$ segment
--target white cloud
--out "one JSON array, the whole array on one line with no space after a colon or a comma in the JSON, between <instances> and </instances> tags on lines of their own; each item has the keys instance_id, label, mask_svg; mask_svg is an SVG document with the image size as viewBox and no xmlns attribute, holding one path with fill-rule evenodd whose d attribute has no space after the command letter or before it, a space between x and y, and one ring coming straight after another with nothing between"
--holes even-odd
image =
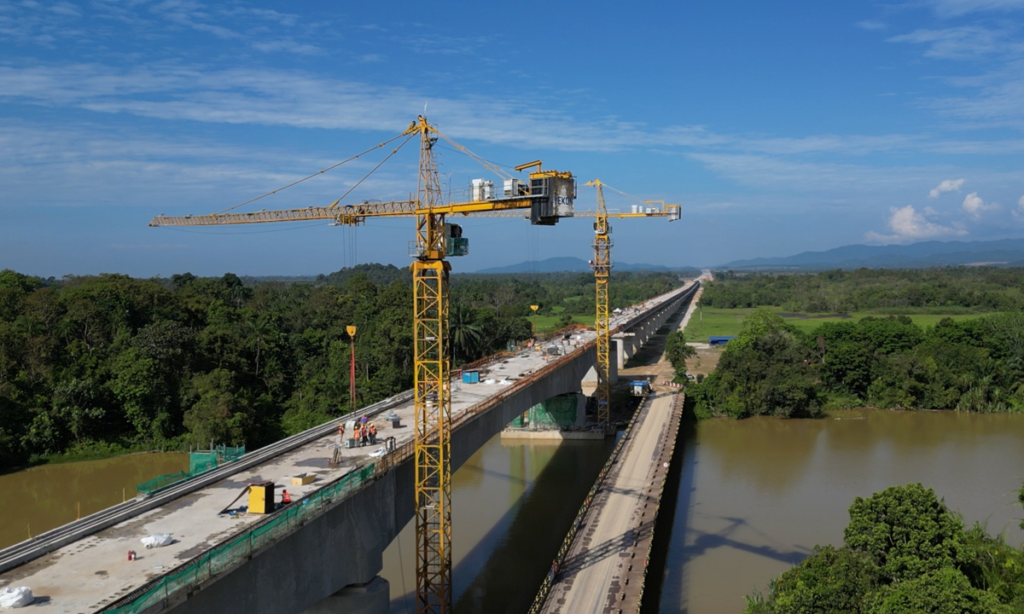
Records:
<instances>
[{"instance_id":1,"label":"white cloud","mask_svg":"<svg viewBox=\"0 0 1024 614\"><path fill-rule=\"evenodd\" d=\"M1024 61L1010 62L1002 69L977 79L969 80L958 80L954 85L979 88L978 92L971 95L938 99L927 104L942 114L969 120L974 127L988 127L1007 126L1024 129L1024 80L1021 76L1024 72Z\"/></svg>"},{"instance_id":2,"label":"white cloud","mask_svg":"<svg viewBox=\"0 0 1024 614\"><path fill-rule=\"evenodd\" d=\"M925 212L917 212L911 204L901 208L890 208L891 216L887 224L893 234L886 235L872 231L865 234L865 239L871 242L888 244L951 235L961 236L967 234L966 230L960 228L944 226L935 223L927 219L929 214Z\"/></svg>"},{"instance_id":3,"label":"white cloud","mask_svg":"<svg viewBox=\"0 0 1024 614\"><path fill-rule=\"evenodd\" d=\"M962 205L963 210L973 218L978 219L982 211L995 209L999 206L995 204L985 204L982 198L979 197L976 192L967 195Z\"/></svg>"},{"instance_id":4,"label":"white cloud","mask_svg":"<svg viewBox=\"0 0 1024 614\"><path fill-rule=\"evenodd\" d=\"M936 198L942 193L953 191L959 191L965 180L963 179L959 179L955 180L944 180L935 188L930 191L929 196L932 198Z\"/></svg>"},{"instance_id":5,"label":"white cloud","mask_svg":"<svg viewBox=\"0 0 1024 614\"><path fill-rule=\"evenodd\" d=\"M989 54L1020 51L1021 43L1007 40L1006 33L979 26L962 26L937 30L921 29L910 33L889 38L888 42L920 44L928 45L924 56L941 59L966 59Z\"/></svg>"},{"instance_id":6,"label":"white cloud","mask_svg":"<svg viewBox=\"0 0 1024 614\"><path fill-rule=\"evenodd\" d=\"M1024 210L1024 196L1020 196L1022 197L1018 200L1018 207L1022 210Z\"/></svg>"},{"instance_id":7,"label":"white cloud","mask_svg":"<svg viewBox=\"0 0 1024 614\"><path fill-rule=\"evenodd\" d=\"M1024 8L1024 0L924 0L925 4L932 6L936 13L944 17L950 17L959 16L975 12L1008 12Z\"/></svg>"},{"instance_id":8,"label":"white cloud","mask_svg":"<svg viewBox=\"0 0 1024 614\"><path fill-rule=\"evenodd\" d=\"M888 27L886 23L878 21L870 20L865 20L856 23L857 26L862 29L872 31L883 30Z\"/></svg>"}]
</instances>

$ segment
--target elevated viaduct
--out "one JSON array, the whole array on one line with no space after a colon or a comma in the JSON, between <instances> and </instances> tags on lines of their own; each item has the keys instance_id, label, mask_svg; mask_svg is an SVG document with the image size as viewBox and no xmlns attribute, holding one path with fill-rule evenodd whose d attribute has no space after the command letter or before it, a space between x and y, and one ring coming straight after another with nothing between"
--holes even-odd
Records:
<instances>
[{"instance_id":1,"label":"elevated viaduct","mask_svg":"<svg viewBox=\"0 0 1024 614\"><path fill-rule=\"evenodd\" d=\"M380 447L345 449L339 447L335 421L242 456L240 460L148 497L127 502L0 551L0 586L29 586L53 613L115 612L119 614L165 612L234 614L320 612L388 612L388 586L380 576L383 551L414 514L412 446L413 405L409 391L358 412L370 416L394 413L403 425L381 430L380 436L396 438L392 452ZM453 416L452 457L455 470L517 415L553 396L578 391L595 358L592 331L560 356L539 352L522 352L489 365L481 384L461 386L453 381L452 410ZM612 329L646 340L691 297L698 286L695 281L617 317ZM295 502L270 516L221 513L249 483L272 481L289 489ZM163 548L143 550L139 538L160 533L172 534L176 542ZM309 473L316 478L311 484L291 486L291 477ZM128 549L140 552L137 561L128 561Z\"/></svg>"}]
</instances>

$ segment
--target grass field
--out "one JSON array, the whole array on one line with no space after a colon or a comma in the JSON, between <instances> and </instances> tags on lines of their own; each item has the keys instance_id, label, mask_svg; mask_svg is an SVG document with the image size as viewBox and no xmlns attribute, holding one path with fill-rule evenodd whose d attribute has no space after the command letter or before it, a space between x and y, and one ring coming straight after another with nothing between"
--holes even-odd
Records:
<instances>
[{"instance_id":1,"label":"grass field","mask_svg":"<svg viewBox=\"0 0 1024 614\"><path fill-rule=\"evenodd\" d=\"M693 314L685 332L688 341L707 342L708 336L734 336L741 330L743 319L754 309L730 309L706 308ZM888 314L865 312L854 312L849 314L782 314L787 322L791 323L804 332L810 332L824 322L855 321L869 316L880 317L888 317ZM928 313L926 314L907 314L915 323L922 327L933 326L946 317L958 320L977 318L985 314L963 314L947 315ZM770 307L775 312L783 313L780 308Z\"/></svg>"}]
</instances>

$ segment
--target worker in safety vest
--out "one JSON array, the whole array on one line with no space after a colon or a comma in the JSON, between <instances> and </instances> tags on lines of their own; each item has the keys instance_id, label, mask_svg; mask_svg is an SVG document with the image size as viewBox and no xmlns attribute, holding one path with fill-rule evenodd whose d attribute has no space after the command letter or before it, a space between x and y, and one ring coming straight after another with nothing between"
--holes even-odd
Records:
<instances>
[{"instance_id":1,"label":"worker in safety vest","mask_svg":"<svg viewBox=\"0 0 1024 614\"><path fill-rule=\"evenodd\" d=\"M361 443L361 427L358 423L354 426L353 437L357 442L357 443Z\"/></svg>"},{"instance_id":2,"label":"worker in safety vest","mask_svg":"<svg viewBox=\"0 0 1024 614\"><path fill-rule=\"evenodd\" d=\"M371 445L376 445L376 439L377 431L376 427L374 423L370 423L369 428L369 435Z\"/></svg>"},{"instance_id":3,"label":"worker in safety vest","mask_svg":"<svg viewBox=\"0 0 1024 614\"><path fill-rule=\"evenodd\" d=\"M282 502L281 500L282 505L291 503L291 497L287 490L283 490L282 493Z\"/></svg>"},{"instance_id":4,"label":"worker in safety vest","mask_svg":"<svg viewBox=\"0 0 1024 614\"><path fill-rule=\"evenodd\" d=\"M345 430L344 423L340 422L338 426L339 443L343 445L344 441Z\"/></svg>"}]
</instances>

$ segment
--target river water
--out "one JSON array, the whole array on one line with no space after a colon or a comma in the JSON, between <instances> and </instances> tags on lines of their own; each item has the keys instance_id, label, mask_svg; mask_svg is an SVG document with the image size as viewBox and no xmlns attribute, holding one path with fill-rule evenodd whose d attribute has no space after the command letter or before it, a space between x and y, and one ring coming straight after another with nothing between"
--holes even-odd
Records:
<instances>
[{"instance_id":1,"label":"river water","mask_svg":"<svg viewBox=\"0 0 1024 614\"><path fill-rule=\"evenodd\" d=\"M659 523L656 535L666 550L661 578L660 603L655 609L651 593L645 611L694 614L740 613L746 596L803 559L816 544L841 544L848 508L855 496L868 496L891 485L920 482L934 490L969 523L981 520L992 534L1003 530L1011 543L1018 546L1024 538L1018 524L1024 512L1015 499L1024 477L1024 416L864 410L841 412L822 420L751 419L742 421L716 420L684 425L679 448L682 463L677 484L666 489L671 526ZM526 611L584 497L610 453L614 441L504 442L495 436L453 475L453 586L457 614ZM75 519L79 502L83 516L134 495L134 484L187 466L186 454L145 454L93 461L42 466L0 477L6 503L0 507L0 548ZM413 612L415 538L411 522L384 554L383 576L391 583L392 612Z\"/></svg>"},{"instance_id":2,"label":"river water","mask_svg":"<svg viewBox=\"0 0 1024 614\"><path fill-rule=\"evenodd\" d=\"M614 440L549 442L503 441L496 435L467 461L453 476L452 488L453 526L453 587L456 614L516 612L525 612L532 603L537 590L583 501L614 446ZM411 521L384 553L384 571L380 574L390 582L393 613L415 613L415 525Z\"/></svg>"},{"instance_id":3,"label":"river water","mask_svg":"<svg viewBox=\"0 0 1024 614\"><path fill-rule=\"evenodd\" d=\"M1024 534L1017 526L1024 513L1015 497L1024 479L1024 415L962 415L954 412L899 412L867 410L840 412L824 420L788 420L757 418L742 421L716 420L702 422L685 435L684 456L659 609L660 613L714 614L743 612L743 596L765 589L770 577L779 575L804 558L816 544L840 544L854 496L868 496L887 487L915 482L934 488L949 508L962 514L967 525L980 520L992 534L1004 531L1009 542L1019 546Z\"/></svg>"},{"instance_id":4,"label":"river water","mask_svg":"<svg viewBox=\"0 0 1024 614\"><path fill-rule=\"evenodd\" d=\"M0 491L5 501L0 507L0 549L77 519L111 506L137 495L135 485L160 475L188 469L190 455L182 453L151 453L128 455L100 460L42 465L17 472L0 475Z\"/></svg>"}]
</instances>

